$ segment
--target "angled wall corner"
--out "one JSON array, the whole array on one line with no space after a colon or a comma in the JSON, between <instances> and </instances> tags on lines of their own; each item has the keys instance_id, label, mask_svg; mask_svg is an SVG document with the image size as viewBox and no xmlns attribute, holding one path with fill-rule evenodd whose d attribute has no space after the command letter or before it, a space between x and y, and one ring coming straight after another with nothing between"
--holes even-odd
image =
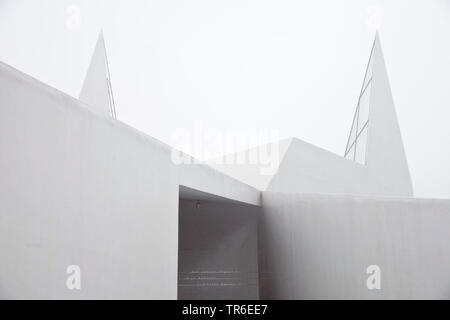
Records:
<instances>
[{"instance_id":1,"label":"angled wall corner","mask_svg":"<svg viewBox=\"0 0 450 320\"><path fill-rule=\"evenodd\" d=\"M102 114L111 116L116 119L116 114L110 76L103 32L101 31L99 35L95 49L91 59L90 65L85 78L79 98L82 102L86 103L91 109Z\"/></svg>"}]
</instances>

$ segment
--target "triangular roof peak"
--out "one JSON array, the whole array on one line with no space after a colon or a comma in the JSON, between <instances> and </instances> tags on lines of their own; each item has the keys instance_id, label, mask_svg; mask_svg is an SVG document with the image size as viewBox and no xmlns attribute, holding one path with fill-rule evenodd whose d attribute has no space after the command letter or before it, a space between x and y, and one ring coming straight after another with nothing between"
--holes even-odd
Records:
<instances>
[{"instance_id":1,"label":"triangular roof peak","mask_svg":"<svg viewBox=\"0 0 450 320\"><path fill-rule=\"evenodd\" d=\"M100 30L97 41L83 85L79 98L82 101L88 105L92 109L103 114L116 118L116 114L110 76L103 30Z\"/></svg>"}]
</instances>

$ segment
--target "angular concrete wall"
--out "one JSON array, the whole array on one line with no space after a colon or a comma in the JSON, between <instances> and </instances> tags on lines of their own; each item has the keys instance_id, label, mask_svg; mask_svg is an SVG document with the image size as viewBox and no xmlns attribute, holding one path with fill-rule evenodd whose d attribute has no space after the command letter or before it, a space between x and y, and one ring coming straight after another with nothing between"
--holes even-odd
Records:
<instances>
[{"instance_id":1,"label":"angular concrete wall","mask_svg":"<svg viewBox=\"0 0 450 320\"><path fill-rule=\"evenodd\" d=\"M389 194L390 190L370 180L365 166L360 165L328 151L295 138L293 138L287 151L281 163L277 174L273 176L266 191L275 192L315 193L366 194L380 193Z\"/></svg>"},{"instance_id":2,"label":"angular concrete wall","mask_svg":"<svg viewBox=\"0 0 450 320\"><path fill-rule=\"evenodd\" d=\"M171 162L169 148L106 116L96 115L75 100L4 65L0 65L0 285L0 298L54 298L63 299L92 298L126 298L177 299L178 180L177 172ZM82 287L80 291L71 291L66 288L66 267L78 264L81 268Z\"/></svg>"},{"instance_id":3,"label":"angular concrete wall","mask_svg":"<svg viewBox=\"0 0 450 320\"><path fill-rule=\"evenodd\" d=\"M81 102L30 77L0 62L0 298L50 298L67 299L90 298L122 298L177 299L178 205L180 184L191 188L213 192L215 197L256 205L260 204L260 192L205 165L174 165L171 159L172 148L100 112L97 112ZM82 275L82 291L71 291L66 288L66 268L70 265L80 265Z\"/></svg>"},{"instance_id":4,"label":"angular concrete wall","mask_svg":"<svg viewBox=\"0 0 450 320\"><path fill-rule=\"evenodd\" d=\"M259 223L259 251L260 297L264 299L354 299L450 299L450 234L447 229L450 224L450 200L432 200L326 195L286 194L265 192L263 196L263 208ZM381 290L368 290L366 285L367 277L366 268L371 265L378 265L381 269Z\"/></svg>"},{"instance_id":5,"label":"angular concrete wall","mask_svg":"<svg viewBox=\"0 0 450 320\"><path fill-rule=\"evenodd\" d=\"M197 201L180 199L180 213L179 227L180 232L179 245L179 284L178 295L179 299L258 299L258 279L257 216L259 207L235 203L228 203L201 201L199 206L196 205Z\"/></svg>"}]
</instances>

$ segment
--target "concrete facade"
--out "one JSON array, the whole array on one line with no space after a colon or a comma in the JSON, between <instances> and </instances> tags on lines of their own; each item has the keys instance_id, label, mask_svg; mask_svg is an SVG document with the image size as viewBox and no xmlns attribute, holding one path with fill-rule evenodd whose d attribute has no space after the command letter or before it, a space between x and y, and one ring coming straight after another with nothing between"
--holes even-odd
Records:
<instances>
[{"instance_id":1,"label":"concrete facade","mask_svg":"<svg viewBox=\"0 0 450 320\"><path fill-rule=\"evenodd\" d=\"M178 215L179 185L211 190L216 195L235 201L253 204L260 204L260 192L201 164L190 166L175 166L170 159L171 148L106 115L90 110L89 106L41 83L5 65L0 63L0 151L0 168L2 178L0 182L0 232L2 260L0 267L0 298L124 298L177 299ZM80 265L83 271L83 281L87 287L79 291L68 291L65 284L67 265Z\"/></svg>"},{"instance_id":2,"label":"concrete facade","mask_svg":"<svg viewBox=\"0 0 450 320\"><path fill-rule=\"evenodd\" d=\"M450 223L450 200L435 200L338 195L292 194L265 192L263 198L263 207L259 222L259 251L260 297L264 299L450 299L450 252L448 227ZM366 268L372 265L380 266L381 274L381 290L368 290L366 283L369 276Z\"/></svg>"},{"instance_id":3,"label":"concrete facade","mask_svg":"<svg viewBox=\"0 0 450 320\"><path fill-rule=\"evenodd\" d=\"M367 136L357 144L366 148L362 158L339 156L295 138L280 141L278 152L269 155L279 162L273 174L261 176L261 164L213 165L202 163L176 165L172 158L174 149L115 119L111 111L106 60L103 39L97 47L79 100L75 99L0 62L0 299L199 299L210 298L233 299L309 299L450 298L450 253L447 248L450 202L414 199L409 172L378 36L371 54L360 99L368 92L368 120L363 128L352 125L349 142L354 129ZM71 265L79 265L82 271L82 290L68 290L66 269ZM381 290L368 290L365 284L369 264L381 267ZM363 110L359 101L355 120ZM355 150L348 144L346 150Z\"/></svg>"},{"instance_id":4,"label":"concrete facade","mask_svg":"<svg viewBox=\"0 0 450 320\"><path fill-rule=\"evenodd\" d=\"M362 117L363 109L367 119L362 156L364 161L358 162L323 149L296 138L286 139L278 142L237 153L234 157L239 158L250 159L252 154L264 154L268 159L267 163L276 163L276 170L271 174L261 174L268 166L260 163L251 165L229 164L212 165L217 169L263 191L282 192L350 194L413 197L413 190L410 174L401 136L379 37L376 35L365 74L357 109L355 114ZM355 135L353 127L349 136ZM226 163L224 157L221 162Z\"/></svg>"},{"instance_id":5,"label":"concrete facade","mask_svg":"<svg viewBox=\"0 0 450 320\"><path fill-rule=\"evenodd\" d=\"M178 182L176 171L170 160L169 148L105 116L95 114L74 99L46 87L1 64L0 81L0 166L1 170L0 195L0 241L2 261L0 265L0 298L132 298L175 299L177 290ZM66 269L70 265L81 266L84 288L79 291L70 291L65 287Z\"/></svg>"}]
</instances>

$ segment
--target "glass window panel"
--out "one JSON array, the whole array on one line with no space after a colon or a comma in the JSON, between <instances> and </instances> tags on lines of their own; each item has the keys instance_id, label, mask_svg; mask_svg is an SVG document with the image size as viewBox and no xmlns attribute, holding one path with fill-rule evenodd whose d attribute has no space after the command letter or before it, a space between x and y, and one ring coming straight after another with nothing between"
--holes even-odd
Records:
<instances>
[{"instance_id":1,"label":"glass window panel","mask_svg":"<svg viewBox=\"0 0 450 320\"><path fill-rule=\"evenodd\" d=\"M355 118L354 119L351 130L348 142L347 148L351 148L350 147L353 143L355 140L357 135L356 128L357 118ZM357 117L357 115L355 116Z\"/></svg>"},{"instance_id":2,"label":"glass window panel","mask_svg":"<svg viewBox=\"0 0 450 320\"><path fill-rule=\"evenodd\" d=\"M359 114L358 121L358 133L362 130L364 126L369 119L370 99L371 88L372 84L370 82L366 90L360 100Z\"/></svg>"},{"instance_id":3,"label":"glass window panel","mask_svg":"<svg viewBox=\"0 0 450 320\"><path fill-rule=\"evenodd\" d=\"M368 63L364 77L361 95L357 109L357 113L353 121L347 146L350 150L346 149L345 158L362 163L365 163L365 154L367 135L367 130L364 126L368 123L370 107L370 98L372 82L371 80L373 75L373 60L372 54ZM358 135L360 136L356 142L354 141Z\"/></svg>"},{"instance_id":4,"label":"glass window panel","mask_svg":"<svg viewBox=\"0 0 450 320\"><path fill-rule=\"evenodd\" d=\"M373 65L373 61L372 57L371 57L367 67L367 71L365 75L364 80L363 88L365 88L367 85L372 76Z\"/></svg>"},{"instance_id":5,"label":"glass window panel","mask_svg":"<svg viewBox=\"0 0 450 320\"><path fill-rule=\"evenodd\" d=\"M357 139L356 148L355 161L361 164L365 164L366 157L366 153L367 139L368 126L366 126L362 132L361 130L361 132Z\"/></svg>"},{"instance_id":6,"label":"glass window panel","mask_svg":"<svg viewBox=\"0 0 450 320\"><path fill-rule=\"evenodd\" d=\"M354 159L355 146L354 144L347 154L345 158L349 159L353 161Z\"/></svg>"}]
</instances>

